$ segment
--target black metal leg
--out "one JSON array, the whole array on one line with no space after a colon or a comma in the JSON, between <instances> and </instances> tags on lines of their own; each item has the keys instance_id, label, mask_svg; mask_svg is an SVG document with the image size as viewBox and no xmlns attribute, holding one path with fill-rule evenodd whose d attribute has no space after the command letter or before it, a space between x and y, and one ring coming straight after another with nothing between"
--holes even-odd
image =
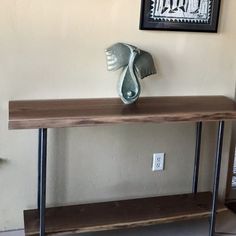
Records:
<instances>
[{"instance_id":1,"label":"black metal leg","mask_svg":"<svg viewBox=\"0 0 236 236\"><path fill-rule=\"evenodd\" d=\"M40 181L41 177L40 170L41 157L41 153L42 137L42 129L39 129L38 134L38 184L37 199L37 206L39 211L40 207Z\"/></svg>"},{"instance_id":2,"label":"black metal leg","mask_svg":"<svg viewBox=\"0 0 236 236\"><path fill-rule=\"evenodd\" d=\"M40 236L45 236L45 217L46 197L46 176L47 156L47 129L39 129L39 148L38 146L39 161L38 186L38 203L40 222L40 227L39 232L40 230Z\"/></svg>"},{"instance_id":3,"label":"black metal leg","mask_svg":"<svg viewBox=\"0 0 236 236\"><path fill-rule=\"evenodd\" d=\"M196 135L196 139L195 154L194 171L193 180L193 184L192 191L195 195L197 193L198 189L199 170L200 160L201 144L202 126L202 122L198 122L197 124Z\"/></svg>"},{"instance_id":4,"label":"black metal leg","mask_svg":"<svg viewBox=\"0 0 236 236\"><path fill-rule=\"evenodd\" d=\"M224 121L221 121L219 124L218 132L217 145L216 153L215 168L214 181L213 190L212 209L211 217L210 222L210 229L209 236L214 236L215 234L216 213L217 209L218 192L219 188L220 172L221 168L222 152L223 143L224 133Z\"/></svg>"}]
</instances>

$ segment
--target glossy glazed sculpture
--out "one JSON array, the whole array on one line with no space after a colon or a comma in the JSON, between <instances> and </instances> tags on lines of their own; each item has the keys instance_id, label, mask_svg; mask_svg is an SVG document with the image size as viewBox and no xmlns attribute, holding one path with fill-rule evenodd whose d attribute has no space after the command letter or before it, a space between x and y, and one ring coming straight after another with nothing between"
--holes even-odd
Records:
<instances>
[{"instance_id":1,"label":"glossy glazed sculpture","mask_svg":"<svg viewBox=\"0 0 236 236\"><path fill-rule=\"evenodd\" d=\"M130 104L136 101L140 95L141 89L140 85L139 80L156 73L154 62L152 56L147 52L141 50L134 46L128 44L122 43L117 43L110 47L106 50L107 62L107 66L109 71L115 71L121 68L123 68L119 81L118 86L118 92L121 99L125 104Z\"/></svg>"}]
</instances>

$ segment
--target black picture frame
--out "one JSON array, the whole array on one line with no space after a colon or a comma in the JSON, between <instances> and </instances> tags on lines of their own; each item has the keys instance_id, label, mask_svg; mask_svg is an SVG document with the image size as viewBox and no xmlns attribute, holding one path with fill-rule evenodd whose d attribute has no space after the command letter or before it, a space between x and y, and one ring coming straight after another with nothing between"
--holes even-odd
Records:
<instances>
[{"instance_id":1,"label":"black picture frame","mask_svg":"<svg viewBox=\"0 0 236 236\"><path fill-rule=\"evenodd\" d=\"M142 0L141 6L140 27L141 30L159 30L182 31L207 32L211 32L216 33L218 28L219 14L220 10L221 0Z\"/></svg>"}]
</instances>

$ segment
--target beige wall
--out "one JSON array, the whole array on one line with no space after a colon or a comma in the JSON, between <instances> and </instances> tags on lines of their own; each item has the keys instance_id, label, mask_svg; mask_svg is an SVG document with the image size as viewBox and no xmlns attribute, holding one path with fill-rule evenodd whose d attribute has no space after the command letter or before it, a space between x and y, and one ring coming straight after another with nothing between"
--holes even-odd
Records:
<instances>
[{"instance_id":1,"label":"beige wall","mask_svg":"<svg viewBox=\"0 0 236 236\"><path fill-rule=\"evenodd\" d=\"M22 209L36 207L37 131L7 131L8 107L8 100L13 99L104 97L117 97L116 86L118 73L106 72L104 49L116 42L129 42L153 53L160 74L143 80L142 96L179 95L209 95L222 94L230 97L234 96L236 67L235 47L236 37L236 0L223 0L218 34L150 31L138 31L140 0L0 0L0 156L2 160L0 164L0 230L23 227ZM48 201L49 205L96 201L187 192L191 191L194 143L194 124L170 124L160 125L147 124L143 125L122 125L92 128L49 130ZM213 158L215 141L215 123L206 125L204 133L200 185L201 190L207 190L211 187ZM166 171L159 173L151 173L151 161L153 152L166 152ZM224 191L230 130L229 122L226 129L221 195Z\"/></svg>"}]
</instances>

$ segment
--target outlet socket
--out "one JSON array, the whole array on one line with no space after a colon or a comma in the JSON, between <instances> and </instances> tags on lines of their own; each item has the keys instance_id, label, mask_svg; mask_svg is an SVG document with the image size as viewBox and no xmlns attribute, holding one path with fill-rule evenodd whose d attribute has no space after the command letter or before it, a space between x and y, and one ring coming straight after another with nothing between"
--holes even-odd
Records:
<instances>
[{"instance_id":1,"label":"outlet socket","mask_svg":"<svg viewBox=\"0 0 236 236\"><path fill-rule=\"evenodd\" d=\"M166 153L154 153L153 156L152 172L153 171L162 171L164 170L165 154Z\"/></svg>"}]
</instances>

